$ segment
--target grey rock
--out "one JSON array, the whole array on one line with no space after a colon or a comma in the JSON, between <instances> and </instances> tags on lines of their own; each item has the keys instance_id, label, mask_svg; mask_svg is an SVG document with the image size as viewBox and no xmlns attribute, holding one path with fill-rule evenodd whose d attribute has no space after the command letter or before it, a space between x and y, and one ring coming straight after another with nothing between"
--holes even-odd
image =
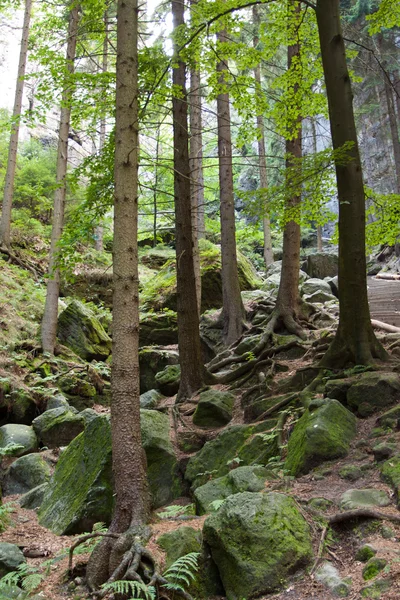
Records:
<instances>
[{"instance_id":1,"label":"grey rock","mask_svg":"<svg viewBox=\"0 0 400 600\"><path fill-rule=\"evenodd\" d=\"M18 424L6 424L0 428L0 448L4 448L11 445L18 445L23 447L13 453L14 456L21 456L37 450L38 446L38 439L32 427L30 426Z\"/></svg>"},{"instance_id":2,"label":"grey rock","mask_svg":"<svg viewBox=\"0 0 400 600\"><path fill-rule=\"evenodd\" d=\"M50 467L40 454L28 454L15 460L8 469L4 477L2 485L4 495L23 494L39 485L45 483L50 479L51 473Z\"/></svg>"},{"instance_id":3,"label":"grey rock","mask_svg":"<svg viewBox=\"0 0 400 600\"><path fill-rule=\"evenodd\" d=\"M352 510L362 508L384 507L390 505L390 500L386 493L382 490L372 489L349 489L341 496L340 503L340 508L343 510Z\"/></svg>"},{"instance_id":4,"label":"grey rock","mask_svg":"<svg viewBox=\"0 0 400 600\"><path fill-rule=\"evenodd\" d=\"M26 559L21 551L18 546L8 543L4 542L0 542L0 578L6 574L17 569L21 564L26 563Z\"/></svg>"}]
</instances>

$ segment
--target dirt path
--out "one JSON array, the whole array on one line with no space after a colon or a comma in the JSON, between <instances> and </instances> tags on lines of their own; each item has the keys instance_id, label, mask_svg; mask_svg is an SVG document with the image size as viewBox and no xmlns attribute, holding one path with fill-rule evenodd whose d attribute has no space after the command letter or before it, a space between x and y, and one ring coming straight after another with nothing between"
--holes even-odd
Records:
<instances>
[{"instance_id":1,"label":"dirt path","mask_svg":"<svg viewBox=\"0 0 400 600\"><path fill-rule=\"evenodd\" d=\"M400 281L379 280L372 277L368 277L368 294L371 314L371 318L382 321L395 326L400 327Z\"/></svg>"}]
</instances>

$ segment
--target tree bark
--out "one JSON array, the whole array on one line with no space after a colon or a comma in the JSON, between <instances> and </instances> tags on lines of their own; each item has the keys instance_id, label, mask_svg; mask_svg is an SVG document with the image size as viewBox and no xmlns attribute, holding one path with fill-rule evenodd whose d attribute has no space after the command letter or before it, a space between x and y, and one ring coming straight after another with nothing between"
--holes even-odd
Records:
<instances>
[{"instance_id":1,"label":"tree bark","mask_svg":"<svg viewBox=\"0 0 400 600\"><path fill-rule=\"evenodd\" d=\"M179 358L181 370L181 379L176 401L180 402L192 396L203 385L203 365L201 353L199 326L199 314L197 306L196 283L193 255L193 239L189 153L188 116L187 111L186 74L186 66L178 54L178 44L175 39L174 44L175 57L172 77L174 86L182 91L182 98L173 96L172 103L174 146L174 181L177 281L177 306ZM184 24L184 5L182 0L172 0L172 10L174 31Z\"/></svg>"},{"instance_id":2,"label":"tree bark","mask_svg":"<svg viewBox=\"0 0 400 600\"><path fill-rule=\"evenodd\" d=\"M244 310L241 295L238 274L236 244L232 162L232 153L229 96L228 92L224 91L217 95L218 148L219 166L221 237L222 281L223 305L222 314L224 330L224 341L228 345L234 342L242 333L243 328ZM220 86L225 86L225 74L228 69L227 61L223 59L217 63L217 71L219 75L219 82ZM217 33L217 39L220 44L224 44L227 40L226 30Z\"/></svg>"},{"instance_id":3,"label":"tree bark","mask_svg":"<svg viewBox=\"0 0 400 600\"><path fill-rule=\"evenodd\" d=\"M14 102L12 122L12 128L10 138L4 189L0 227L0 246L3 245L9 248L11 243L10 237L11 229L11 215L15 176L18 146L20 123L26 66L28 50L28 44L30 23L32 7L32 0L25 0L25 8L20 51L17 79Z\"/></svg>"},{"instance_id":4,"label":"tree bark","mask_svg":"<svg viewBox=\"0 0 400 600\"><path fill-rule=\"evenodd\" d=\"M112 392L111 413L112 450L115 502L112 520L109 531L113 533L124 533L123 543L107 539L102 542L93 553L88 564L88 580L91 587L96 588L108 579L123 555L132 545L132 537L147 520L149 512L149 499L144 452L142 448L140 424L140 408L139 361L138 354L139 332L138 255L137 235L138 207L138 10L138 0L119 0L117 11L117 72L114 177L115 181L114 202L113 283L113 351L111 388Z\"/></svg>"},{"instance_id":5,"label":"tree bark","mask_svg":"<svg viewBox=\"0 0 400 600\"><path fill-rule=\"evenodd\" d=\"M70 10L67 42L66 61L66 74L63 86L57 154L56 179L57 186L54 199L51 240L46 298L41 330L42 350L53 355L56 342L60 280L60 272L57 265L58 251L58 245L63 231L66 191L66 180L68 161L68 140L70 125L71 108L73 89L74 62L76 53L77 37L80 13L80 5L72 1Z\"/></svg>"},{"instance_id":6,"label":"tree bark","mask_svg":"<svg viewBox=\"0 0 400 600\"><path fill-rule=\"evenodd\" d=\"M333 148L338 150L347 142L351 142L350 159L346 164L336 162L336 173L339 202L339 297L340 306L339 324L335 338L322 361L322 365L340 367L350 364L369 364L376 358L384 359L387 355L380 343L376 340L371 324L367 293L365 244L365 199L361 164L353 111L351 85L346 60L346 55L341 26L339 0L317 0L316 11L325 81L328 100Z\"/></svg>"},{"instance_id":7,"label":"tree bark","mask_svg":"<svg viewBox=\"0 0 400 600\"><path fill-rule=\"evenodd\" d=\"M260 174L260 188L266 190L268 185L266 158L265 131L263 115L257 115L257 127L259 132L258 141L259 172ZM264 248L263 253L265 266L268 267L274 260L272 246L270 217L267 205L264 202L263 213L263 226ZM253 24L255 28L255 33L253 39L253 47L257 48L259 41L258 32L260 21L257 4L253 8ZM254 75L256 87L256 93L261 93L261 67L259 63L254 70Z\"/></svg>"}]
</instances>

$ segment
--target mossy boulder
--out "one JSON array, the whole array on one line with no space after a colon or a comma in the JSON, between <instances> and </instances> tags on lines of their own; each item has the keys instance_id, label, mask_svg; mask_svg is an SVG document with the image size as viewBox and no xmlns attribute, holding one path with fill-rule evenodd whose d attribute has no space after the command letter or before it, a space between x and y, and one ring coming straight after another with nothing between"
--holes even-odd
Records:
<instances>
[{"instance_id":1,"label":"mossy boulder","mask_svg":"<svg viewBox=\"0 0 400 600\"><path fill-rule=\"evenodd\" d=\"M209 550L203 543L202 531L187 526L183 526L175 530L164 534L157 539L157 543L166 554L166 567L168 568L179 558L193 552L199 553L198 562L198 569L193 580L187 590L193 596L200 599L207 599L213 596L223 594L222 585L217 568L211 557Z\"/></svg>"},{"instance_id":2,"label":"mossy boulder","mask_svg":"<svg viewBox=\"0 0 400 600\"><path fill-rule=\"evenodd\" d=\"M400 506L400 455L398 454L388 459L390 460L385 461L381 467L381 473L382 477L386 482L390 484L394 491L397 499L398 506Z\"/></svg>"},{"instance_id":3,"label":"mossy boulder","mask_svg":"<svg viewBox=\"0 0 400 600\"><path fill-rule=\"evenodd\" d=\"M349 465L344 465L338 472L340 477L346 480L351 481L355 481L361 478L363 474L363 472L359 466L351 464L347 464Z\"/></svg>"},{"instance_id":4,"label":"mossy boulder","mask_svg":"<svg viewBox=\"0 0 400 600\"><path fill-rule=\"evenodd\" d=\"M338 255L331 253L316 253L308 255L307 259L303 265L303 270L312 278L324 279L326 277L335 277L338 273Z\"/></svg>"},{"instance_id":5,"label":"mossy boulder","mask_svg":"<svg viewBox=\"0 0 400 600\"><path fill-rule=\"evenodd\" d=\"M158 385L156 379L156 374L162 371L167 365L177 365L179 361L179 353L175 350L168 350L163 348L153 347L140 348L139 355L140 377L140 392L143 393L153 389L157 389Z\"/></svg>"},{"instance_id":6,"label":"mossy boulder","mask_svg":"<svg viewBox=\"0 0 400 600\"><path fill-rule=\"evenodd\" d=\"M375 445L372 450L374 457L376 461L382 461L387 459L395 455L397 450L397 445L394 443L386 442L382 442Z\"/></svg>"},{"instance_id":7,"label":"mossy boulder","mask_svg":"<svg viewBox=\"0 0 400 600\"><path fill-rule=\"evenodd\" d=\"M19 503L21 506L23 508L35 510L39 509L43 501L45 493L50 483L46 482L30 490L22 495L19 499Z\"/></svg>"},{"instance_id":8,"label":"mossy boulder","mask_svg":"<svg viewBox=\"0 0 400 600\"><path fill-rule=\"evenodd\" d=\"M374 557L369 560L365 566L362 571L362 575L364 580L369 580L374 578L379 573L384 569L388 562L382 558Z\"/></svg>"},{"instance_id":9,"label":"mossy boulder","mask_svg":"<svg viewBox=\"0 0 400 600\"><path fill-rule=\"evenodd\" d=\"M361 589L360 592L361 598L364 598L372 600L378 600L385 597L384 594L389 591L394 581L390 578L381 579L378 579L369 585Z\"/></svg>"},{"instance_id":10,"label":"mossy boulder","mask_svg":"<svg viewBox=\"0 0 400 600\"><path fill-rule=\"evenodd\" d=\"M66 408L61 407L45 411L32 422L33 428L38 438L45 447L52 448L67 446L84 428L85 422L82 416Z\"/></svg>"},{"instance_id":11,"label":"mossy boulder","mask_svg":"<svg viewBox=\"0 0 400 600\"><path fill-rule=\"evenodd\" d=\"M265 485L265 481L268 477L269 472L266 468L259 466L242 466L234 469L224 476L210 481L196 489L194 493L194 498L196 503L197 513L200 515L213 511L212 503L219 500L223 500L232 495L246 491L251 492L259 492L263 490Z\"/></svg>"},{"instance_id":12,"label":"mossy boulder","mask_svg":"<svg viewBox=\"0 0 400 600\"><path fill-rule=\"evenodd\" d=\"M354 559L361 562L366 562L370 559L375 556L376 552L377 552L375 548L368 544L365 544L359 548Z\"/></svg>"},{"instance_id":13,"label":"mossy boulder","mask_svg":"<svg viewBox=\"0 0 400 600\"><path fill-rule=\"evenodd\" d=\"M351 386L354 381L350 378L340 379L328 380L325 385L324 396L331 399L335 399L341 402L342 404L347 405L347 393Z\"/></svg>"},{"instance_id":14,"label":"mossy boulder","mask_svg":"<svg viewBox=\"0 0 400 600\"><path fill-rule=\"evenodd\" d=\"M343 457L348 454L350 444L356 433L356 418L341 403L336 400L327 399L321 406L319 402L312 403L296 424L288 443L288 451L286 463L286 468L292 475L296 475L307 473L312 469L325 461Z\"/></svg>"},{"instance_id":15,"label":"mossy boulder","mask_svg":"<svg viewBox=\"0 0 400 600\"><path fill-rule=\"evenodd\" d=\"M92 407L96 401L97 397L97 392L95 386L89 382L84 374L79 375L70 373L59 378L59 385L60 389L63 393L71 406L75 408L79 411Z\"/></svg>"},{"instance_id":16,"label":"mossy boulder","mask_svg":"<svg viewBox=\"0 0 400 600\"><path fill-rule=\"evenodd\" d=\"M99 321L88 307L81 303L74 300L68 306L59 316L57 330L57 336L60 342L73 350L78 356L87 361L107 359L111 352L112 341Z\"/></svg>"},{"instance_id":17,"label":"mossy boulder","mask_svg":"<svg viewBox=\"0 0 400 600\"><path fill-rule=\"evenodd\" d=\"M2 484L3 495L23 494L39 485L45 483L50 479L51 473L50 467L40 454L29 454L16 459L6 471Z\"/></svg>"},{"instance_id":18,"label":"mossy boulder","mask_svg":"<svg viewBox=\"0 0 400 600\"><path fill-rule=\"evenodd\" d=\"M382 507L390 505L390 500L386 493L382 490L372 489L349 489L341 496L340 503L340 508L343 510L351 510L375 507Z\"/></svg>"},{"instance_id":19,"label":"mossy boulder","mask_svg":"<svg viewBox=\"0 0 400 600\"><path fill-rule=\"evenodd\" d=\"M38 439L32 427L30 426L19 424L6 424L0 428L0 448L4 448L8 446L21 446L21 448L16 450L11 454L14 456L21 456L35 451L38 447Z\"/></svg>"},{"instance_id":20,"label":"mossy boulder","mask_svg":"<svg viewBox=\"0 0 400 600\"><path fill-rule=\"evenodd\" d=\"M230 393L212 389L200 394L198 403L193 418L193 422L196 426L204 428L210 428L221 427L227 424L232 418L235 399L234 395Z\"/></svg>"},{"instance_id":21,"label":"mossy boulder","mask_svg":"<svg viewBox=\"0 0 400 600\"><path fill-rule=\"evenodd\" d=\"M152 389L140 395L140 408L147 409L151 410L156 408L160 402L164 397L158 390Z\"/></svg>"},{"instance_id":22,"label":"mossy boulder","mask_svg":"<svg viewBox=\"0 0 400 600\"><path fill-rule=\"evenodd\" d=\"M162 393L166 396L171 396L175 395L178 391L180 383L180 365L167 365L162 371L158 372L155 376L155 380L158 387Z\"/></svg>"},{"instance_id":23,"label":"mossy boulder","mask_svg":"<svg viewBox=\"0 0 400 600\"><path fill-rule=\"evenodd\" d=\"M303 283L301 287L301 292L303 296L311 296L315 294L322 293L332 297L331 289L328 283L322 279L316 278L310 278Z\"/></svg>"},{"instance_id":24,"label":"mossy boulder","mask_svg":"<svg viewBox=\"0 0 400 600\"><path fill-rule=\"evenodd\" d=\"M111 459L111 431L109 417L102 415L88 422L84 432L75 438L61 455L39 511L39 519L41 524L58 534L90 531L94 523L100 521L108 523L111 517L113 502ZM147 460L147 471L153 506L158 507L181 495L182 491L177 462L169 436L169 417L156 411L141 410L141 426L142 440Z\"/></svg>"},{"instance_id":25,"label":"mossy boulder","mask_svg":"<svg viewBox=\"0 0 400 600\"><path fill-rule=\"evenodd\" d=\"M10 393L8 401L9 402L8 407L10 413L8 416L8 420L17 423L30 425L32 422L38 411L38 406L33 396L29 390L25 388L15 388Z\"/></svg>"},{"instance_id":26,"label":"mossy boulder","mask_svg":"<svg viewBox=\"0 0 400 600\"><path fill-rule=\"evenodd\" d=\"M289 575L308 564L312 556L312 547L309 527L292 498L279 493L257 493L245 492L228 497L219 510L206 519L203 530L204 538L211 549L211 554L218 568L228 600L239 600L269 593L281 588L285 583Z\"/></svg>"},{"instance_id":27,"label":"mossy boulder","mask_svg":"<svg viewBox=\"0 0 400 600\"><path fill-rule=\"evenodd\" d=\"M185 473L185 478L192 484L192 490L206 483L210 478L217 478L227 474L232 466L239 464L243 466L255 464L260 465L266 465L269 459L278 453L277 441L275 437L265 439L263 432L273 427L276 421L267 421L257 426L236 425L226 428L214 439L205 443L202 449L194 456L190 458Z\"/></svg>"},{"instance_id":28,"label":"mossy boulder","mask_svg":"<svg viewBox=\"0 0 400 600\"><path fill-rule=\"evenodd\" d=\"M399 429L400 421L400 402L399 405L395 406L387 411L379 417L378 416L377 422L381 427L392 429Z\"/></svg>"},{"instance_id":29,"label":"mossy boulder","mask_svg":"<svg viewBox=\"0 0 400 600\"><path fill-rule=\"evenodd\" d=\"M175 311L161 311L163 312L143 313L140 316L139 343L140 346L147 346L158 345L163 346L174 345L178 343L177 315Z\"/></svg>"},{"instance_id":30,"label":"mossy boulder","mask_svg":"<svg viewBox=\"0 0 400 600\"><path fill-rule=\"evenodd\" d=\"M17 545L4 542L0 542L0 578L10 572L17 570L20 565L26 563L26 559L21 551Z\"/></svg>"},{"instance_id":31,"label":"mossy boulder","mask_svg":"<svg viewBox=\"0 0 400 600\"><path fill-rule=\"evenodd\" d=\"M27 600L27 593L23 591L20 587L14 585L10 585L4 584L1 588L1 600ZM33 598L31 595L30 600Z\"/></svg>"},{"instance_id":32,"label":"mossy boulder","mask_svg":"<svg viewBox=\"0 0 400 600\"><path fill-rule=\"evenodd\" d=\"M336 302L337 300L335 296L331 293L329 293L325 291L320 290L315 292L311 294L305 294L303 295L303 299L304 301L312 304L315 303L325 303L333 301Z\"/></svg>"},{"instance_id":33,"label":"mossy boulder","mask_svg":"<svg viewBox=\"0 0 400 600\"><path fill-rule=\"evenodd\" d=\"M349 408L355 412L359 417L367 417L391 405L400 401L400 378L398 374L394 373L381 373L371 372L365 374L351 386L347 393L347 401Z\"/></svg>"}]
</instances>

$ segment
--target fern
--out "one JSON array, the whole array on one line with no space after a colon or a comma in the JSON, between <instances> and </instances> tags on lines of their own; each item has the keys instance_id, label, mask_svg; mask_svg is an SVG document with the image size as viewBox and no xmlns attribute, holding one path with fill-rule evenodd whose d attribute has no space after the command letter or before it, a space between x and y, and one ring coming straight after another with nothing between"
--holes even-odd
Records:
<instances>
[{"instance_id":1,"label":"fern","mask_svg":"<svg viewBox=\"0 0 400 600\"><path fill-rule=\"evenodd\" d=\"M10 516L11 513L15 510L15 506L10 503L6 503L8 504L1 505L0 508L0 533L3 533L6 529L12 522Z\"/></svg>"},{"instance_id":2,"label":"fern","mask_svg":"<svg viewBox=\"0 0 400 600\"><path fill-rule=\"evenodd\" d=\"M22 584L22 588L29 593L30 593L36 590L42 582L45 577L45 575L40 573L33 573L31 574L26 576L23 580Z\"/></svg>"},{"instance_id":3,"label":"fern","mask_svg":"<svg viewBox=\"0 0 400 600\"><path fill-rule=\"evenodd\" d=\"M177 559L163 574L164 578L168 580L168 584L163 587L170 590L184 590L185 588L190 586L191 582L195 579L195 575L198 569L198 559L200 554L196 552L192 552Z\"/></svg>"},{"instance_id":4,"label":"fern","mask_svg":"<svg viewBox=\"0 0 400 600\"><path fill-rule=\"evenodd\" d=\"M224 504L225 500L226 499L217 499L210 503L210 507L212 511L218 511L220 507Z\"/></svg>"},{"instance_id":5,"label":"fern","mask_svg":"<svg viewBox=\"0 0 400 600\"><path fill-rule=\"evenodd\" d=\"M193 509L193 503L185 506L177 505L171 505L167 507L164 511L156 513L162 519L174 518L178 516L185 515L194 514Z\"/></svg>"},{"instance_id":6,"label":"fern","mask_svg":"<svg viewBox=\"0 0 400 600\"><path fill-rule=\"evenodd\" d=\"M0 458L7 456L12 456L17 452L25 447L19 444L8 444L7 446L0 448Z\"/></svg>"},{"instance_id":7,"label":"fern","mask_svg":"<svg viewBox=\"0 0 400 600\"><path fill-rule=\"evenodd\" d=\"M156 591L153 586L149 586L149 587L142 583L136 581L118 580L111 583L107 583L102 586L102 589L106 590L110 590L118 594L131 594L130 600L143 598L145 600L155 600L156 596Z\"/></svg>"}]
</instances>

